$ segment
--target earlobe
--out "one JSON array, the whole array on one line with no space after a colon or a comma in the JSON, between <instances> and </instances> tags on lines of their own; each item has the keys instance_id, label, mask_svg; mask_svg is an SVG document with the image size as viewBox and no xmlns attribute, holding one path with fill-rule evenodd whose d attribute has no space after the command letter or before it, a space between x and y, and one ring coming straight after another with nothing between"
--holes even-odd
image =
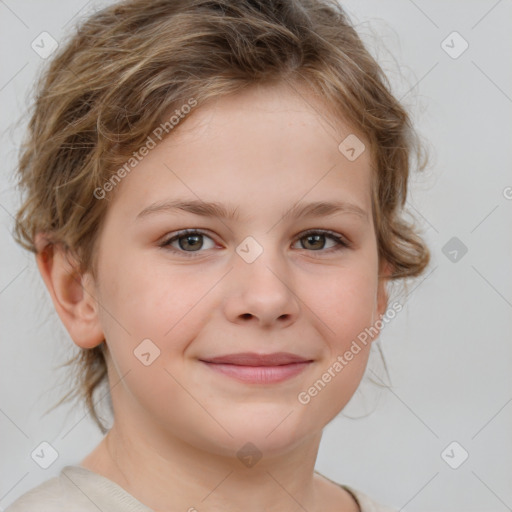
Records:
<instances>
[{"instance_id":1,"label":"earlobe","mask_svg":"<svg viewBox=\"0 0 512 512\"><path fill-rule=\"evenodd\" d=\"M44 245L44 235L38 234L36 238L36 247L38 251L36 255L36 262L42 277L49 292L58 315L69 333L75 344L82 348L92 348L98 345L105 339L99 319L97 302L94 293L92 278L90 274L81 275L77 270L76 262L64 248L57 244Z\"/></svg>"}]
</instances>

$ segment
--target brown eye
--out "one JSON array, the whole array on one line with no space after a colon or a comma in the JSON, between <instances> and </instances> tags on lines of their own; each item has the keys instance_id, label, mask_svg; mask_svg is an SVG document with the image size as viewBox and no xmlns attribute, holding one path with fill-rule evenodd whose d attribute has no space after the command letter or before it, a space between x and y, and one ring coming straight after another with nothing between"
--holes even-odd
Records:
<instances>
[{"instance_id":1,"label":"brown eye","mask_svg":"<svg viewBox=\"0 0 512 512\"><path fill-rule=\"evenodd\" d=\"M314 250L323 249L325 245L325 235L319 234L315 234L313 235L308 235L302 238L301 237L301 241L305 240L305 242L301 242L302 247L305 249L312 249Z\"/></svg>"},{"instance_id":2,"label":"brown eye","mask_svg":"<svg viewBox=\"0 0 512 512\"><path fill-rule=\"evenodd\" d=\"M321 251L325 249L325 252L329 252L351 247L350 243L343 237L334 232L326 231L310 231L303 234L298 240L300 243L302 249L313 251ZM326 249L326 240L330 240L329 239L335 243Z\"/></svg>"},{"instance_id":3,"label":"brown eye","mask_svg":"<svg viewBox=\"0 0 512 512\"><path fill-rule=\"evenodd\" d=\"M190 248L194 250L201 248L203 244L202 235L185 235L178 238L178 243L181 249L186 250Z\"/></svg>"},{"instance_id":4,"label":"brown eye","mask_svg":"<svg viewBox=\"0 0 512 512\"><path fill-rule=\"evenodd\" d=\"M206 248L212 248L215 246L215 242L206 234L196 230L185 230L178 233L163 242L163 243L159 246L187 256L192 255L191 253L200 253L204 247L205 239L209 239L211 242L211 246ZM177 246L175 245L177 241Z\"/></svg>"},{"instance_id":5,"label":"brown eye","mask_svg":"<svg viewBox=\"0 0 512 512\"><path fill-rule=\"evenodd\" d=\"M215 247L215 243L213 239L205 233L197 230L183 230L175 234L159 245L161 247L175 253L189 257L199 256L203 251L200 249L210 249ZM318 252L321 254L334 252L351 247L351 243L345 238L337 233L323 230L312 230L302 234L296 241L301 243L299 248L311 252ZM205 243L208 239L211 243L210 247L205 247ZM332 245L326 247L330 240Z\"/></svg>"}]
</instances>

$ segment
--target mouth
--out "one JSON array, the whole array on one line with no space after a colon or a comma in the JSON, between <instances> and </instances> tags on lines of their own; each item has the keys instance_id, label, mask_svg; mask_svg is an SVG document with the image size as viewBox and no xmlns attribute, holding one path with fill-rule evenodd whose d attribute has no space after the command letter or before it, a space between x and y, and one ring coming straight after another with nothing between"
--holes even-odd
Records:
<instances>
[{"instance_id":1,"label":"mouth","mask_svg":"<svg viewBox=\"0 0 512 512\"><path fill-rule=\"evenodd\" d=\"M244 353L231 354L204 359L198 359L204 364L214 371L224 375L246 383L259 384L267 384L278 383L289 379L299 374L307 368L313 361L294 354L281 352L270 354Z\"/></svg>"}]
</instances>

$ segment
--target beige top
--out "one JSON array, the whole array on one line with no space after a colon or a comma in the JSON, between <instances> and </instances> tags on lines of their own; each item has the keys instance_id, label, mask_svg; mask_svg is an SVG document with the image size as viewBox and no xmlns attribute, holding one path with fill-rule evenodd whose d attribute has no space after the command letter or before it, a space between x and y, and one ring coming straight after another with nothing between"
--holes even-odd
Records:
<instances>
[{"instance_id":1,"label":"beige top","mask_svg":"<svg viewBox=\"0 0 512 512\"><path fill-rule=\"evenodd\" d=\"M154 512L144 505L119 485L103 476L79 465L70 465L63 468L58 476L50 479L28 491L9 506L4 512ZM337 484L352 494L359 505L361 512L396 512L396 510L378 504L361 492L344 485Z\"/></svg>"}]
</instances>

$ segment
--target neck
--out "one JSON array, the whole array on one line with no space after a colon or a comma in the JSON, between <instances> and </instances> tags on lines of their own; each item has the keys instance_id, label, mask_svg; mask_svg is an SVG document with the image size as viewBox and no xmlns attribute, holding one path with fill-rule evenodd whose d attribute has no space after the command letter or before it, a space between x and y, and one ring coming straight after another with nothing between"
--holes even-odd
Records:
<instances>
[{"instance_id":1,"label":"neck","mask_svg":"<svg viewBox=\"0 0 512 512\"><path fill-rule=\"evenodd\" d=\"M299 508L312 512L330 510L329 503L333 504L332 510L355 510L353 502L341 488L334 490L334 486L314 473L314 466L322 432L283 454L270 457L263 457L252 466L253 461L247 457L244 464L239 458L229 457L208 452L166 435L165 442L160 438L161 433L157 432L142 436L128 428L114 425L99 446L82 462L83 466L102 475L118 484L139 501L155 511L194 510L214 510L255 512L260 510L287 512L295 511ZM344 500L348 508L341 508Z\"/></svg>"}]
</instances>

